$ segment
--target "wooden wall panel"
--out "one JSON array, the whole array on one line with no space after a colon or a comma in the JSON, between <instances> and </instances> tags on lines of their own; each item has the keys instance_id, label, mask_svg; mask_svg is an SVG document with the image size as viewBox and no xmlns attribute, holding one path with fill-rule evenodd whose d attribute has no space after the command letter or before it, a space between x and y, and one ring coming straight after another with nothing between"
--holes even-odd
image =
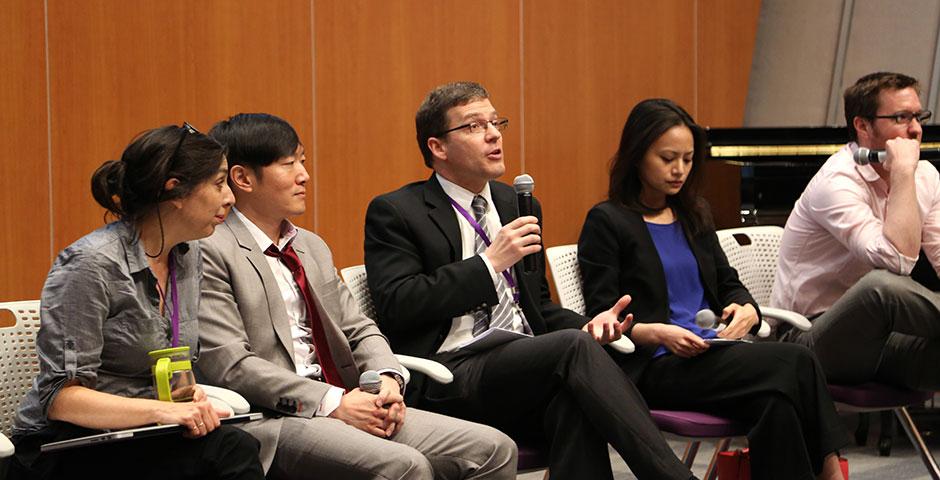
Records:
<instances>
[{"instance_id":1,"label":"wooden wall panel","mask_svg":"<svg viewBox=\"0 0 940 480\"><path fill-rule=\"evenodd\" d=\"M702 125L714 127L742 127L751 63L755 43L761 0L705 0L699 2L698 17L698 55L696 120ZM740 167L710 161L705 171L706 180L703 194L710 202L718 228L740 227Z\"/></svg>"},{"instance_id":2,"label":"wooden wall panel","mask_svg":"<svg viewBox=\"0 0 940 480\"><path fill-rule=\"evenodd\" d=\"M317 178L318 233L330 244L338 267L362 263L364 217L368 202L377 195L429 176L431 171L425 167L415 139L414 114L429 90L437 85L458 80L475 80L487 87L495 107L514 122L520 121L519 4L503 0L484 0L471 3L418 0L387 2L361 0L344 2L321 1L315 3ZM520 141L515 124L503 136L508 182L519 172Z\"/></svg>"},{"instance_id":3,"label":"wooden wall panel","mask_svg":"<svg viewBox=\"0 0 940 480\"><path fill-rule=\"evenodd\" d=\"M3 153L0 157L0 210L4 224L0 233L0 301L38 299L47 272L51 264L49 224L48 153L48 136L44 26L44 12L41 2L16 0L5 3L0 12L0 102L4 111L0 118L0 142L3 146Z\"/></svg>"},{"instance_id":4,"label":"wooden wall panel","mask_svg":"<svg viewBox=\"0 0 940 480\"><path fill-rule=\"evenodd\" d=\"M674 0L645 3L612 0L580 3L563 0L525 1L524 20L525 169L536 179L536 194L544 205L544 245L549 246L576 242L586 214L592 205L606 198L609 160L616 151L623 125L630 110L638 101L650 97L667 97L687 106L693 104L694 52L694 16L687 0Z\"/></svg>"},{"instance_id":5,"label":"wooden wall panel","mask_svg":"<svg viewBox=\"0 0 940 480\"><path fill-rule=\"evenodd\" d=\"M37 297L52 256L60 249L102 223L102 211L93 202L88 188L91 172L106 159L117 158L130 139L146 128L189 121L205 131L217 120L241 111L264 111L280 115L294 125L307 147L311 180L308 212L297 223L317 230L334 248L339 267L362 262L363 217L368 201L376 195L429 176L414 140L413 113L429 89L444 82L466 79L481 81L490 91L495 106L513 122L504 136L508 168L505 181L526 170L537 179L536 193L545 205L546 245L575 242L587 209L605 196L608 163L628 111L639 99L665 95L686 106L706 126L740 125L760 0L667 0L660 2L597 0L589 4L559 0L482 0L471 5L453 0L350 1L308 0L210 0L194 2L87 0L45 3L13 1L0 13L1 97L7 114L0 121L8 153L0 164L2 207L7 223L30 222L30 228L9 228L0 233L0 246L7 252L0 264L0 300ZM709 167L710 198L722 224L737 215L736 171Z\"/></svg>"},{"instance_id":6,"label":"wooden wall panel","mask_svg":"<svg viewBox=\"0 0 940 480\"><path fill-rule=\"evenodd\" d=\"M52 125L54 247L57 251L102 223L102 211L94 202L89 191L89 176L104 160L118 158L131 138L145 129L186 120L206 132L215 121L241 111L264 111L277 114L292 122L305 140L312 134L312 88L311 13L309 1L276 0L176 2L126 2L85 0L81 2L50 2L49 19ZM312 210L299 224L312 225Z\"/></svg>"}]
</instances>

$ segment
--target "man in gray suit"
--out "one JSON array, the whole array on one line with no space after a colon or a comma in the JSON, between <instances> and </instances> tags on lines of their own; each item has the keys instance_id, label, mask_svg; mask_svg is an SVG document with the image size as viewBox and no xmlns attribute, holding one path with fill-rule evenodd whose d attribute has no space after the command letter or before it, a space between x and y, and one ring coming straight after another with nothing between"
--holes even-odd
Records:
<instances>
[{"instance_id":1,"label":"man in gray suit","mask_svg":"<svg viewBox=\"0 0 940 480\"><path fill-rule=\"evenodd\" d=\"M253 405L276 415L244 426L262 442L261 458L269 478L449 478L498 479L514 478L517 460L515 445L506 435L489 427L404 407L401 368L374 322L362 314L346 286L338 279L329 248L319 236L293 225L288 219L305 211L306 174L304 150L293 128L280 118L264 114L239 114L215 125L209 134L229 148L229 183L236 197L236 207L214 234L203 242L204 276L199 318L201 349L197 369L205 381L238 391ZM381 389L377 395L357 389L360 372L374 370L381 374Z\"/></svg>"}]
</instances>

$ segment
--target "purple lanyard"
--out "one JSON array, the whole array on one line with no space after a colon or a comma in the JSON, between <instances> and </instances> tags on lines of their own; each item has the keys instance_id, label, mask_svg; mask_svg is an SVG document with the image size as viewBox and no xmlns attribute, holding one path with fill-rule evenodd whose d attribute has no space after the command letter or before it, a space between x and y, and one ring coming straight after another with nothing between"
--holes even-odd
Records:
<instances>
[{"instance_id":1,"label":"purple lanyard","mask_svg":"<svg viewBox=\"0 0 940 480\"><path fill-rule=\"evenodd\" d=\"M174 348L179 346L179 305L177 293L177 286L175 270L175 266L172 253L169 256L169 275L172 306L171 320L172 332L172 342L171 344Z\"/></svg>"},{"instance_id":2,"label":"purple lanyard","mask_svg":"<svg viewBox=\"0 0 940 480\"><path fill-rule=\"evenodd\" d=\"M487 248L491 243L491 241L483 228L467 211L448 195L448 198L453 207L466 219L483 241ZM519 293L514 280L509 269L500 272L513 292L513 300L517 305L519 302Z\"/></svg>"}]
</instances>

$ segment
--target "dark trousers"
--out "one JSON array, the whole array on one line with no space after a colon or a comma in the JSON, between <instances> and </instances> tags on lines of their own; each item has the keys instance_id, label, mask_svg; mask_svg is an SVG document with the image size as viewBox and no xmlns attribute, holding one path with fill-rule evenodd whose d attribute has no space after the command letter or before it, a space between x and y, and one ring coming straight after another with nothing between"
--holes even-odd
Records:
<instances>
[{"instance_id":1,"label":"dark trousers","mask_svg":"<svg viewBox=\"0 0 940 480\"><path fill-rule=\"evenodd\" d=\"M599 345L587 333L571 329L513 341L485 352L472 354L461 353L440 355L436 357L454 371L455 381L449 385L431 385L425 406L438 412L494 426L517 438L531 436L533 432L541 433L550 445L550 478L613 479L606 444L612 444L639 479L688 479L692 474L677 458L649 416L645 403L633 384Z\"/></svg>"},{"instance_id":2,"label":"dark trousers","mask_svg":"<svg viewBox=\"0 0 940 480\"><path fill-rule=\"evenodd\" d=\"M851 288L827 311L813 320L813 328L805 333L791 328L780 339L808 346L816 353L831 383L850 384L877 381L918 390L940 390L940 341L940 294L931 291L908 277L899 276L883 270L874 270L863 277Z\"/></svg>"},{"instance_id":3,"label":"dark trousers","mask_svg":"<svg viewBox=\"0 0 940 480\"><path fill-rule=\"evenodd\" d=\"M642 374L638 386L651 408L699 411L733 419L749 426L748 440L751 451L751 477L758 479L812 479L820 472L826 456L849 442L848 436L833 406L820 365L809 350L801 346L783 343L759 343L724 346L713 346L703 354L687 359L668 354L652 360Z\"/></svg>"},{"instance_id":4,"label":"dark trousers","mask_svg":"<svg viewBox=\"0 0 940 480\"><path fill-rule=\"evenodd\" d=\"M40 446L45 443L101 432L93 431L65 424L59 424L42 432L15 439L16 453L10 467L10 480L29 479L57 479L75 477L106 479L116 478L142 480L188 479L253 480L265 479L258 455L260 445L254 437L238 428L224 425L207 435L196 439L187 439L177 433L75 448L52 453L38 454Z\"/></svg>"}]
</instances>

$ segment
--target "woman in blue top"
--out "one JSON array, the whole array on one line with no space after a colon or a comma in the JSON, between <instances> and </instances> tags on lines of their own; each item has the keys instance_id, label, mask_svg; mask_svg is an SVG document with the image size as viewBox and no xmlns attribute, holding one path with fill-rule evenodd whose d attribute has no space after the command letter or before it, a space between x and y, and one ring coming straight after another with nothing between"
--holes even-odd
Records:
<instances>
[{"instance_id":1,"label":"woman in blue top","mask_svg":"<svg viewBox=\"0 0 940 480\"><path fill-rule=\"evenodd\" d=\"M630 293L635 321L627 333L638 347L634 354L616 358L653 408L702 411L734 419L750 426L751 466L754 479L842 479L834 452L848 441L827 391L822 370L809 349L779 343L708 345L706 338L738 339L759 326L760 311L721 250L706 204L696 195L706 147L704 132L683 109L667 99L644 100L631 111L623 130L620 146L612 162L608 200L594 207L588 214L578 244L588 315L595 314L624 294ZM719 333L696 326L694 316L701 308L719 312L727 327Z\"/></svg>"},{"instance_id":2,"label":"woman in blue top","mask_svg":"<svg viewBox=\"0 0 940 480\"><path fill-rule=\"evenodd\" d=\"M149 351L187 345L195 358L198 347L197 317L202 264L197 239L209 236L222 221L235 200L227 184L227 165L223 146L187 125L157 128L140 134L125 150L120 161L106 161L92 176L92 193L97 202L118 219L81 238L60 253L47 277L41 296L41 326L36 340L41 371L18 409L12 436L16 451L10 478L61 478L82 473L98 478L187 478L260 479L264 476L258 459L259 442L240 429L220 425L219 417L226 414L215 410L197 386L191 402L156 401L150 367ZM173 434L41 454L39 448L43 443L110 430L157 424L179 424L188 430L183 436Z\"/></svg>"}]
</instances>

